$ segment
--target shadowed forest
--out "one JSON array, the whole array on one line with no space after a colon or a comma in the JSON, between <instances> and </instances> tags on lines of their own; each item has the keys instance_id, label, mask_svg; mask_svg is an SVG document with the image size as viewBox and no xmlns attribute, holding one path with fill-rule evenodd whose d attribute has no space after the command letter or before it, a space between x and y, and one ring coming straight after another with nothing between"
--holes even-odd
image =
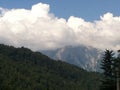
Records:
<instances>
[{"instance_id":1,"label":"shadowed forest","mask_svg":"<svg viewBox=\"0 0 120 90\"><path fill-rule=\"evenodd\" d=\"M106 50L101 61L101 69L103 69L103 71L102 73L94 72L88 72L79 67L63 62L59 60L55 61L44 55L39 52L34 52L29 49L23 47L19 48L15 48L12 46L8 46L1 44L0 45L0 90L116 90L116 81L120 76L120 57L119 53L115 58L113 51ZM117 74L116 72L117 69Z\"/></svg>"}]
</instances>

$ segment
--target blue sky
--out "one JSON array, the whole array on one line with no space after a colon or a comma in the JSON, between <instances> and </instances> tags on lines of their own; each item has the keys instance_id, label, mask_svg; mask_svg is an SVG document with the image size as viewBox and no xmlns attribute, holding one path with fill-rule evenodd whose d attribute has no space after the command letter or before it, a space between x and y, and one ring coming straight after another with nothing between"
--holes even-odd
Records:
<instances>
[{"instance_id":1,"label":"blue sky","mask_svg":"<svg viewBox=\"0 0 120 90\"><path fill-rule=\"evenodd\" d=\"M23 8L30 9L32 5L36 4L40 2L45 3L50 5L50 12L54 13L54 15L61 18L61 17L64 18L68 19L70 17L68 16L73 16L80 17L86 20L87 21L91 21L98 20L100 17L101 16L106 13L109 12L116 16L119 16L120 14L120 0L0 0L0 7L12 9L10 8Z\"/></svg>"},{"instance_id":2,"label":"blue sky","mask_svg":"<svg viewBox=\"0 0 120 90\"><path fill-rule=\"evenodd\" d=\"M67 0L0 0L0 43L16 46L16 47L23 46L29 48L33 50L49 50L63 47L68 46L74 46L83 45L101 49L111 49L116 50L120 49L120 34L119 36L120 30L120 8L119 10L120 4L120 0Z\"/></svg>"}]
</instances>

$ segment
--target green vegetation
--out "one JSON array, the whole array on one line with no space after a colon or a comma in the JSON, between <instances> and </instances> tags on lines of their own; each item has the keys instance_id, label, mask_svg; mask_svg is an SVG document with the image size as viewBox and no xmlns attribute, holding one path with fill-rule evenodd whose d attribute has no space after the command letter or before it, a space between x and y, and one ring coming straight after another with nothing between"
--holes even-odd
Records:
<instances>
[{"instance_id":1,"label":"green vegetation","mask_svg":"<svg viewBox=\"0 0 120 90\"><path fill-rule=\"evenodd\" d=\"M71 65L61 61L55 61L44 55L38 52L32 52L32 51L28 49L23 47L19 48L15 48L11 46L8 46L0 44L0 90L99 90L99 84L100 74L98 73L92 72L88 72L84 70L73 65Z\"/></svg>"},{"instance_id":2,"label":"green vegetation","mask_svg":"<svg viewBox=\"0 0 120 90\"><path fill-rule=\"evenodd\" d=\"M111 50L106 50L102 61L102 67L100 67L104 70L103 71L104 76L102 80L102 85L100 86L100 90L119 90L116 88L119 88L120 86L119 87L120 81L119 82L120 74L120 52L118 52L118 56L115 56L113 51L112 50L110 51Z\"/></svg>"}]
</instances>

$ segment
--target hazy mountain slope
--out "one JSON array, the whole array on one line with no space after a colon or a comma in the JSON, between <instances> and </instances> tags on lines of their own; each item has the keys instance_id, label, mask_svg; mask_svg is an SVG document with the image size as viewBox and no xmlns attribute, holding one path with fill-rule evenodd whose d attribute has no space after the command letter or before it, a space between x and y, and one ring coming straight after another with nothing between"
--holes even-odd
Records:
<instances>
[{"instance_id":1,"label":"hazy mountain slope","mask_svg":"<svg viewBox=\"0 0 120 90\"><path fill-rule=\"evenodd\" d=\"M21 47L23 48L15 48L10 46L0 45L0 90L98 90L99 86L99 83L100 75L97 73L88 72L82 69L72 65L59 61L55 61L42 54L38 52L32 52L31 50Z\"/></svg>"},{"instance_id":2,"label":"hazy mountain slope","mask_svg":"<svg viewBox=\"0 0 120 90\"><path fill-rule=\"evenodd\" d=\"M42 51L42 53L43 53L48 56L54 59L58 60L62 60L69 63L76 65L90 71L97 71L95 70L99 71L99 65L101 57L101 55L102 51L99 50L91 47L79 46L75 47L70 46L66 47L55 50Z\"/></svg>"}]
</instances>

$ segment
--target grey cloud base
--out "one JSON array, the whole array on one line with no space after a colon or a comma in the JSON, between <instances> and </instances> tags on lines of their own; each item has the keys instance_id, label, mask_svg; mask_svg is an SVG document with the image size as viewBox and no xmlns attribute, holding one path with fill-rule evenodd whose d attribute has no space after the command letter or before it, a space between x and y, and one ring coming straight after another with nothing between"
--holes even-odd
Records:
<instances>
[{"instance_id":1,"label":"grey cloud base","mask_svg":"<svg viewBox=\"0 0 120 90\"><path fill-rule=\"evenodd\" d=\"M83 19L78 17L70 16L68 20L67 20L63 18L57 18L54 14L50 13L50 6L47 4L39 3L37 4L32 6L31 10L21 9L15 9L7 10L9 9L0 8L0 43L8 44L9 45L13 45L17 47L24 46L29 48L33 50L49 50L63 47L68 46L78 46L80 45L91 46L95 48L104 49L112 49L116 50L120 49L120 34L119 36L120 30L120 16L113 16L113 14L111 13L107 13L102 16L100 16L100 20L99 20L92 22L88 22Z\"/></svg>"}]
</instances>

